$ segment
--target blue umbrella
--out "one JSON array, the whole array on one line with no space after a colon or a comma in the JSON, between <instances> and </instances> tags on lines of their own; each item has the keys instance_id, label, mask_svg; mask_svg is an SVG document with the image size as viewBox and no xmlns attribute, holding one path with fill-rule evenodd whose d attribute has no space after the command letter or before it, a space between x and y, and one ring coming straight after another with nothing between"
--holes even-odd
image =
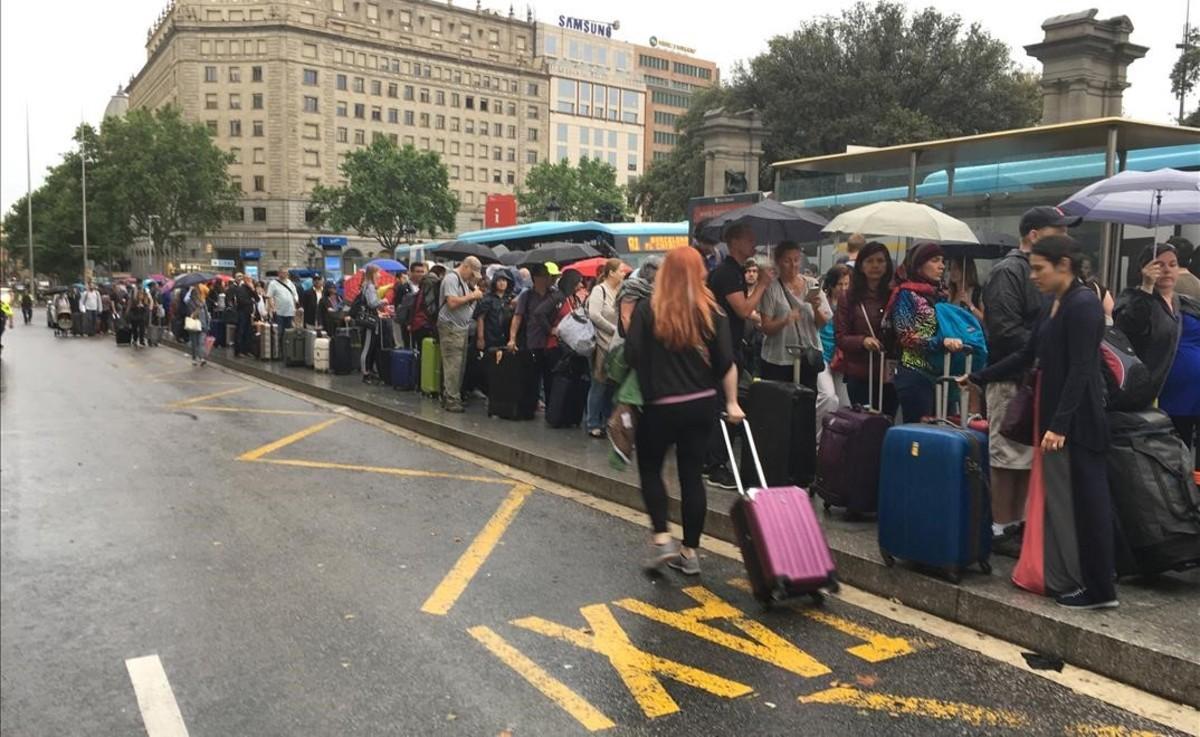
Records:
<instances>
[{"instance_id":1,"label":"blue umbrella","mask_svg":"<svg viewBox=\"0 0 1200 737\"><path fill-rule=\"evenodd\" d=\"M403 273L408 271L407 267L398 261L391 259L382 258L373 260L367 263L366 266L374 265L381 270L391 273Z\"/></svg>"}]
</instances>

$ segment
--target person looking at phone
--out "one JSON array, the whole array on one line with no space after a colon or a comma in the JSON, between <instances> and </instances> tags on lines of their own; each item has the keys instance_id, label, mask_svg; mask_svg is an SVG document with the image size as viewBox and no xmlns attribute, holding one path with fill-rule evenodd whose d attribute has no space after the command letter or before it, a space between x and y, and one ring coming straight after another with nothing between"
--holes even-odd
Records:
<instances>
[{"instance_id":1,"label":"person looking at phone","mask_svg":"<svg viewBox=\"0 0 1200 737\"><path fill-rule=\"evenodd\" d=\"M1136 261L1141 282L1121 293L1113 312L1115 325L1128 337L1136 353L1149 370L1156 389L1159 408L1168 414L1185 443L1194 448L1200 415L1200 303L1175 291L1179 267L1176 247L1168 243L1146 246Z\"/></svg>"}]
</instances>

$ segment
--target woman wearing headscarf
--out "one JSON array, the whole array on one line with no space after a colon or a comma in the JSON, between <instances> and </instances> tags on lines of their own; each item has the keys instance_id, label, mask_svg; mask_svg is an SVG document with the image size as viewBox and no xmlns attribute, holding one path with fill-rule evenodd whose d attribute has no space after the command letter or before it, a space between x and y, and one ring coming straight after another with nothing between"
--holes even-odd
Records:
<instances>
[{"instance_id":1,"label":"woman wearing headscarf","mask_svg":"<svg viewBox=\"0 0 1200 737\"><path fill-rule=\"evenodd\" d=\"M964 345L958 338L940 338L935 305L944 298L940 286L945 269L943 249L937 243L925 242L917 245L909 252L897 275L885 313L890 318L900 356L894 383L904 422L916 422L935 413L935 382L942 373L942 356L947 352L960 352Z\"/></svg>"},{"instance_id":2,"label":"woman wearing headscarf","mask_svg":"<svg viewBox=\"0 0 1200 737\"><path fill-rule=\"evenodd\" d=\"M1175 291L1179 265L1174 245L1164 243L1144 248L1136 263L1140 271L1141 283L1121 293L1113 312L1115 324L1129 339L1136 353L1149 370L1156 390L1159 408L1169 415L1179 434L1190 447L1196 448L1196 436L1200 419L1200 303Z\"/></svg>"}]
</instances>

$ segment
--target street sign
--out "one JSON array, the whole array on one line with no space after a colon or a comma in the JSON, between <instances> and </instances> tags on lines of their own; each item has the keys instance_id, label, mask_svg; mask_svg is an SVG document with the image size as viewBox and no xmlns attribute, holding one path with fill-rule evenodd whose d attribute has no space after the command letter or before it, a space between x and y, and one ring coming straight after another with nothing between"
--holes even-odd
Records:
<instances>
[{"instance_id":1,"label":"street sign","mask_svg":"<svg viewBox=\"0 0 1200 737\"><path fill-rule=\"evenodd\" d=\"M261 260L261 249L246 249L241 251L241 256L243 260Z\"/></svg>"},{"instance_id":2,"label":"street sign","mask_svg":"<svg viewBox=\"0 0 1200 737\"><path fill-rule=\"evenodd\" d=\"M232 259L219 259L215 258L210 261L212 267L219 268L235 268L236 262Z\"/></svg>"},{"instance_id":3,"label":"street sign","mask_svg":"<svg viewBox=\"0 0 1200 737\"><path fill-rule=\"evenodd\" d=\"M317 239L317 244L324 248L345 248L348 244L348 240L346 237L324 236L319 236Z\"/></svg>"}]
</instances>

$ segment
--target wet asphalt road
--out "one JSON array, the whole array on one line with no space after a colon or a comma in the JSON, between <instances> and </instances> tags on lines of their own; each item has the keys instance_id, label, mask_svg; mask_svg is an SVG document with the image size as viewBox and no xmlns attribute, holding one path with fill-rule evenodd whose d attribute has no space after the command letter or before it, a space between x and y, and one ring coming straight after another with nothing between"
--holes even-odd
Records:
<instances>
[{"instance_id":1,"label":"wet asphalt road","mask_svg":"<svg viewBox=\"0 0 1200 737\"><path fill-rule=\"evenodd\" d=\"M1171 730L833 598L816 612L808 605L764 612L739 587L740 563L708 553L700 579L644 578L636 568L646 534L641 527L325 408L211 367L197 370L177 351L118 349L109 338L55 339L46 328L17 328L5 334L0 397L0 555L0 726L6 736L147 734L127 659L157 655L190 736L285 735L789 735L1128 734Z\"/></svg>"}]
</instances>

